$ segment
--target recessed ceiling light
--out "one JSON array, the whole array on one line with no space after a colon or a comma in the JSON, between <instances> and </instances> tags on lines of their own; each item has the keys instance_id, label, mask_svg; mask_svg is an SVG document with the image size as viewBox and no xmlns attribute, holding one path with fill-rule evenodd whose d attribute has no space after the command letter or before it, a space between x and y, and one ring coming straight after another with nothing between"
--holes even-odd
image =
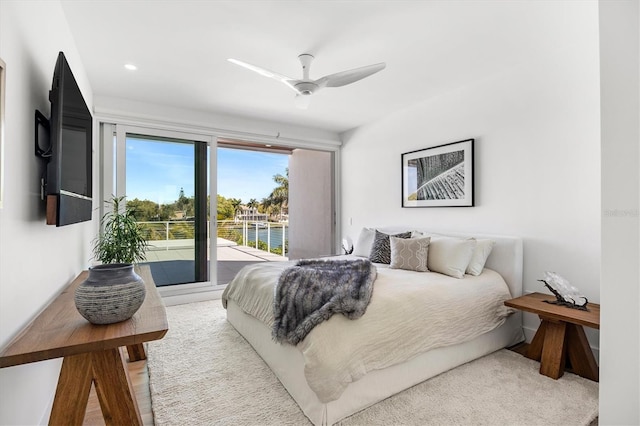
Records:
<instances>
[{"instance_id":1,"label":"recessed ceiling light","mask_svg":"<svg viewBox=\"0 0 640 426\"><path fill-rule=\"evenodd\" d=\"M265 144L265 147L272 147L272 145L270 144Z\"/></svg>"},{"instance_id":2,"label":"recessed ceiling light","mask_svg":"<svg viewBox=\"0 0 640 426\"><path fill-rule=\"evenodd\" d=\"M128 70L133 71L137 70L137 67L135 65L131 64L125 64L124 67Z\"/></svg>"}]
</instances>

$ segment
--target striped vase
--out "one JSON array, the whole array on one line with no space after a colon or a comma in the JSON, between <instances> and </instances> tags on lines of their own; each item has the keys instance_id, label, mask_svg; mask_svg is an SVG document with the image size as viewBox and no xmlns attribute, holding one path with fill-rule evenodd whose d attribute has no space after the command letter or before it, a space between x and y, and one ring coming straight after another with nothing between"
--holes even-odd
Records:
<instances>
[{"instance_id":1,"label":"striped vase","mask_svg":"<svg viewBox=\"0 0 640 426\"><path fill-rule=\"evenodd\" d=\"M110 324L120 322L131 318L141 306L144 300L146 292L144 283L141 277L135 273L133 264L107 264L90 267L87 279L78 286L75 292L75 305L80 314L92 324Z\"/></svg>"}]
</instances>

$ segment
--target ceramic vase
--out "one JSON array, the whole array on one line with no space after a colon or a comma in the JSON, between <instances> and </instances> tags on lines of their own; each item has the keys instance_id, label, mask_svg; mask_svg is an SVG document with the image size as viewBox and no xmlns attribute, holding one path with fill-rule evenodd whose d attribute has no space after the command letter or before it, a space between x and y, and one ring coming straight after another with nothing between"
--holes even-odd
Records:
<instances>
[{"instance_id":1,"label":"ceramic vase","mask_svg":"<svg viewBox=\"0 0 640 426\"><path fill-rule=\"evenodd\" d=\"M137 311L143 303L146 293L144 281L134 270L133 264L100 264L89 269L89 276L77 288L75 292L75 305L80 314L92 324L110 324L120 322L131 318Z\"/></svg>"}]
</instances>

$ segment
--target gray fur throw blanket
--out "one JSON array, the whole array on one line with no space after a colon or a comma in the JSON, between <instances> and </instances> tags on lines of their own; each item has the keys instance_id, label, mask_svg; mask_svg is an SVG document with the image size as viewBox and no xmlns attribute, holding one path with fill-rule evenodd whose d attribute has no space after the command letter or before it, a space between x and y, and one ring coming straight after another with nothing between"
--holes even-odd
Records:
<instances>
[{"instance_id":1,"label":"gray fur throw blanket","mask_svg":"<svg viewBox=\"0 0 640 426\"><path fill-rule=\"evenodd\" d=\"M275 291L273 337L276 341L296 345L318 324L330 318L333 314L340 313L351 319L357 319L364 314L370 301L377 272L376 267L368 259L346 260L324 260L310 259L298 261L295 265L284 270L280 276Z\"/></svg>"}]
</instances>

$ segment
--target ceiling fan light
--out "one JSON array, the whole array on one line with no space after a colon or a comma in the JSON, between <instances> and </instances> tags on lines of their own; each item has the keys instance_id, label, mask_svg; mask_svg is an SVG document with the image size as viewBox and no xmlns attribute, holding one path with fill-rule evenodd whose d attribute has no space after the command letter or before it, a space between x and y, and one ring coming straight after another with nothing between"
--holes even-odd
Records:
<instances>
[{"instance_id":1,"label":"ceiling fan light","mask_svg":"<svg viewBox=\"0 0 640 426\"><path fill-rule=\"evenodd\" d=\"M309 106L311 101L311 97L308 95L299 94L295 96L294 102L296 107L300 109L304 110L308 109Z\"/></svg>"}]
</instances>

